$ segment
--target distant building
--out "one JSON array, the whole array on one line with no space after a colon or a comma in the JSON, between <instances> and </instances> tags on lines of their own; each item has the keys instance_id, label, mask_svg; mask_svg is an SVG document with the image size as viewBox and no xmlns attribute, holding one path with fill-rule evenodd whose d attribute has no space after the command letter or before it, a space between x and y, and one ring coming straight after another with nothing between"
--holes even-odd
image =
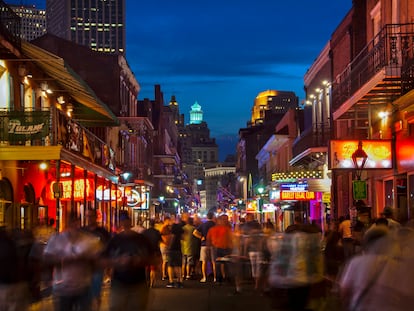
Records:
<instances>
[{"instance_id":1,"label":"distant building","mask_svg":"<svg viewBox=\"0 0 414 311\"><path fill-rule=\"evenodd\" d=\"M295 109L298 105L298 98L294 92L290 91L285 91L267 90L259 93L255 99L253 107L252 106L251 124L259 124L264 122L265 114L269 111L275 114L283 114L287 112L291 108Z\"/></svg>"},{"instance_id":2,"label":"distant building","mask_svg":"<svg viewBox=\"0 0 414 311\"><path fill-rule=\"evenodd\" d=\"M116 0L106 1L102 0L94 1L49 0L46 0L47 16L47 32L82 45L88 46L93 50L108 53L120 53L125 54L125 40L126 36L125 29L125 15L126 9L125 0Z\"/></svg>"},{"instance_id":3,"label":"distant building","mask_svg":"<svg viewBox=\"0 0 414 311\"><path fill-rule=\"evenodd\" d=\"M214 208L219 211L224 212L228 210L233 202L236 198L235 191L236 178L235 176L236 168L233 166L226 166L218 165L215 167L209 168L205 170L205 179L206 199L206 203L207 211Z\"/></svg>"},{"instance_id":4,"label":"distant building","mask_svg":"<svg viewBox=\"0 0 414 311\"><path fill-rule=\"evenodd\" d=\"M260 175L258 168L258 162L256 157L262 148L271 136L275 134L276 126L283 118L290 108L296 112L295 118L295 122L299 128L303 128L303 114L298 108L298 98L294 92L288 91L267 90L258 94L255 99L252 111L251 120L247 123L247 127L239 129L239 140L237 147L236 171L239 178L246 181L251 175L251 184L243 186L249 190L247 197L251 196L252 192L251 189L264 177ZM287 129L282 129L279 135L287 134ZM243 191L241 189L238 191L241 196ZM242 196L246 196L245 192Z\"/></svg>"},{"instance_id":5,"label":"distant building","mask_svg":"<svg viewBox=\"0 0 414 311\"><path fill-rule=\"evenodd\" d=\"M46 32L46 9L37 9L34 5L30 6L22 5L8 5L20 18L21 29L20 30L20 37L25 40L30 41L45 34Z\"/></svg>"}]
</instances>

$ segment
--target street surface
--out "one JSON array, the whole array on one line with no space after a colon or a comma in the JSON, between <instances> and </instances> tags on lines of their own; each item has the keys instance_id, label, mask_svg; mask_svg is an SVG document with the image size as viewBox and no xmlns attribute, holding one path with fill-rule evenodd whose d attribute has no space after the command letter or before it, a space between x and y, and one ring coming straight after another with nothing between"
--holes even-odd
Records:
<instances>
[{"instance_id":1,"label":"street surface","mask_svg":"<svg viewBox=\"0 0 414 311\"><path fill-rule=\"evenodd\" d=\"M212 282L200 283L199 280L188 280L184 282L184 288L166 288L167 281L158 281L155 287L150 290L149 304L147 310L148 311L247 311L258 310L263 311L278 310L282 311L284 309L272 309L270 303L270 298L267 296L255 291L251 283L244 284L242 293L235 294L234 286L228 283L220 285ZM54 311L51 297L47 297L40 302L32 305L30 311ZM105 285L103 290L102 305L100 311L108 311L109 285Z\"/></svg>"}]
</instances>

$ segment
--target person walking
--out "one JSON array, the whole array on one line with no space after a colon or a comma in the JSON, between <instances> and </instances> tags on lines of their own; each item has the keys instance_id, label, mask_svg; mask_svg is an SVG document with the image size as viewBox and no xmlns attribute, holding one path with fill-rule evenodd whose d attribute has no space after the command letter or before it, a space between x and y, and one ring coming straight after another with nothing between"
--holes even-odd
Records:
<instances>
[{"instance_id":1,"label":"person walking","mask_svg":"<svg viewBox=\"0 0 414 311\"><path fill-rule=\"evenodd\" d=\"M194 258L195 246L193 232L195 230L195 226L193 224L193 219L189 216L190 215L186 213L182 215L182 221L184 222L182 240L181 239L182 261L182 279L190 280L192 275L194 274L195 263Z\"/></svg>"},{"instance_id":2,"label":"person walking","mask_svg":"<svg viewBox=\"0 0 414 311\"><path fill-rule=\"evenodd\" d=\"M152 218L149 222L149 227L143 231L143 235L146 236L151 243L153 250L154 256L155 256L154 260L154 264L147 267L148 272L149 276L149 287L152 288L156 286L157 273L160 269L160 265L162 262L161 252L160 248L160 244L162 241L161 233L155 227L156 222Z\"/></svg>"},{"instance_id":3,"label":"person walking","mask_svg":"<svg viewBox=\"0 0 414 311\"><path fill-rule=\"evenodd\" d=\"M401 228L401 224L393 218L393 210L391 207L387 206L385 207L384 207L383 211L381 214L381 216L387 220L387 222L388 226L391 231Z\"/></svg>"},{"instance_id":4,"label":"person walking","mask_svg":"<svg viewBox=\"0 0 414 311\"><path fill-rule=\"evenodd\" d=\"M120 230L116 235L111 238L104 253L107 263L113 270L110 295L110 311L128 311L145 310L148 301L149 291L146 280L146 267L153 264L155 257L151 243L144 235L131 230L131 220L127 211L121 211L119 216Z\"/></svg>"},{"instance_id":5,"label":"person walking","mask_svg":"<svg viewBox=\"0 0 414 311\"><path fill-rule=\"evenodd\" d=\"M169 281L166 287L171 288L183 288L181 269L182 265L182 261L181 242L183 232L182 223L174 222L171 227L171 237L170 242L167 249L168 273L168 277Z\"/></svg>"},{"instance_id":6,"label":"person walking","mask_svg":"<svg viewBox=\"0 0 414 311\"><path fill-rule=\"evenodd\" d=\"M272 298L276 303L281 300L281 292L286 292L287 301L285 307L291 311L304 311L309 300L312 286L318 287L318 285L323 284L324 276L324 268L321 247L321 232L318 227L310 224L296 224L291 227L289 232L275 234L269 238L268 245L271 256L268 279L271 290L274 294Z\"/></svg>"},{"instance_id":7,"label":"person walking","mask_svg":"<svg viewBox=\"0 0 414 311\"><path fill-rule=\"evenodd\" d=\"M232 253L233 243L233 234L229 220L227 215L222 215L217 218L217 223L208 231L206 244L210 247L216 262L216 266L214 278L221 283L226 280L227 274L225 263L229 259L228 256Z\"/></svg>"},{"instance_id":8,"label":"person walking","mask_svg":"<svg viewBox=\"0 0 414 311\"><path fill-rule=\"evenodd\" d=\"M251 275L254 280L256 290L261 290L262 284L263 271L262 266L264 262L265 237L261 226L259 222L254 218L254 214L248 213L246 216L246 223L242 226L243 248L243 254L249 257L251 269Z\"/></svg>"},{"instance_id":9,"label":"person walking","mask_svg":"<svg viewBox=\"0 0 414 311\"><path fill-rule=\"evenodd\" d=\"M53 277L53 295L56 302L56 311L91 311L91 305L90 292L93 275L93 268L100 253L103 247L101 241L90 233L80 229L80 219L74 215L70 215L67 228L63 231L52 236L49 240L44 250L44 260L52 264L54 268Z\"/></svg>"},{"instance_id":10,"label":"person walking","mask_svg":"<svg viewBox=\"0 0 414 311\"><path fill-rule=\"evenodd\" d=\"M102 260L102 254L98 254L98 257L95 263L92 279L91 290L91 298L92 310L100 310L101 303L101 299L102 287L105 271ZM103 227L98 225L97 218L97 213L95 209L88 209L86 212L87 225L82 229L89 233L98 238L102 245L103 249L106 247L111 237L109 232Z\"/></svg>"},{"instance_id":11,"label":"person walking","mask_svg":"<svg viewBox=\"0 0 414 311\"><path fill-rule=\"evenodd\" d=\"M12 238L10 234L6 231L4 227L0 227L0 310L5 311L28 310L29 304L29 299L28 282L21 282L19 275L19 270L20 266L19 263L18 246L16 240Z\"/></svg>"},{"instance_id":12,"label":"person walking","mask_svg":"<svg viewBox=\"0 0 414 311\"><path fill-rule=\"evenodd\" d=\"M207 240L206 242L208 231L215 225L214 218L214 214L211 210L207 214L207 221L204 222L194 230L193 235L201 240L200 256L200 260L202 263L201 269L202 274L202 278L199 282L203 283L207 282L207 271L208 263L210 262L212 266L213 274L216 275L216 269L215 260L211 251L211 247L207 245ZM216 281L216 279L213 280Z\"/></svg>"},{"instance_id":13,"label":"person walking","mask_svg":"<svg viewBox=\"0 0 414 311\"><path fill-rule=\"evenodd\" d=\"M165 215L163 224L160 231L162 240L160 243L160 250L162 258L161 272L162 274L162 280L168 280L168 248L171 242L172 235L171 234L172 221L170 217Z\"/></svg>"},{"instance_id":14,"label":"person walking","mask_svg":"<svg viewBox=\"0 0 414 311\"><path fill-rule=\"evenodd\" d=\"M344 253L344 259L347 260L353 256L354 254L354 241L352 231L352 225L349 214L347 214L344 219L340 222L338 230L340 234L341 238L342 245Z\"/></svg>"}]
</instances>

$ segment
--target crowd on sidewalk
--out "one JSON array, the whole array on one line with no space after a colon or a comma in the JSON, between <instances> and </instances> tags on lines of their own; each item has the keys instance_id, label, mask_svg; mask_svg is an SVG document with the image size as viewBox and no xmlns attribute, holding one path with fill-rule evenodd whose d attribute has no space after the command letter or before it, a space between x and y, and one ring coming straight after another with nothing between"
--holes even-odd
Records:
<instances>
[{"instance_id":1,"label":"crowd on sidewalk","mask_svg":"<svg viewBox=\"0 0 414 311\"><path fill-rule=\"evenodd\" d=\"M234 286L234 294L243 294L243 287L247 278L252 281L257 292L270 297L275 308L282 307L288 310L405 310L414 303L411 266L414 255L414 232L410 224L402 226L392 218L392 211L388 206L373 224L362 224L346 215L324 232L317 225L296 214L294 223L281 232L276 232L274 225L269 219L263 224L259 223L254 214L248 213L236 223L231 223L228 215L209 212L205 219L185 213L179 216L165 215L163 221L150 220L148 228L132 224L127 211L120 211L118 231L111 234L98 224L95 210L87 210L87 226L81 227L79 218L72 217L64 231L55 234L50 226L34 232L14 231L13 234L0 230L0 310L27 310L31 302L41 299L43 288L51 288L55 311L68 311L99 310L103 282L110 282L109 301L109 310L145 310L151 287L183 288L187 285L186 280L195 279L201 284L213 282L219 284L225 282Z\"/></svg>"}]
</instances>

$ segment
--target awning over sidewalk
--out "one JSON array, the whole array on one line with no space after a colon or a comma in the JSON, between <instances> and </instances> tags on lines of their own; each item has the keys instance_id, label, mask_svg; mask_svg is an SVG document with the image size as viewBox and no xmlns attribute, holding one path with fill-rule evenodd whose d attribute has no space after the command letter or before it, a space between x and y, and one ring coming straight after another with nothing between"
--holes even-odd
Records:
<instances>
[{"instance_id":1,"label":"awning over sidewalk","mask_svg":"<svg viewBox=\"0 0 414 311\"><path fill-rule=\"evenodd\" d=\"M118 121L116 117L108 107L98 98L94 92L69 66L62 58L55 55L32 44L23 40L22 43L22 52L42 69L47 75L56 80L56 81L68 94L71 97L81 105L74 106L74 113L79 121L83 123L90 121L97 122L105 122L111 124L118 124Z\"/></svg>"}]
</instances>

